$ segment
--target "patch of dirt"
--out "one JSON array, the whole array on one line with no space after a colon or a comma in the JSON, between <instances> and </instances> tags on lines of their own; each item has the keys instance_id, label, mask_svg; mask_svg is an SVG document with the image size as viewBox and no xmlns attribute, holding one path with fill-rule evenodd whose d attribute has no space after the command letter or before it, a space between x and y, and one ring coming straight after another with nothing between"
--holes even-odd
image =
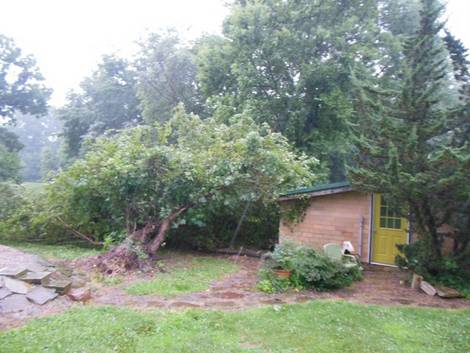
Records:
<instances>
[{"instance_id":1,"label":"patch of dirt","mask_svg":"<svg viewBox=\"0 0 470 353\"><path fill-rule=\"evenodd\" d=\"M156 295L138 296L129 294L124 290L132 281L149 279L158 274L157 272L179 266L189 265L194 258L202 255L197 253L163 253L164 266L160 269L144 273L137 271L131 272L120 278L122 283L112 286L107 286L100 282L92 282L92 298L86 305L108 305L125 306L143 309L174 309L197 308L208 310L218 310L233 311L262 306L296 303L302 303L317 299L345 300L356 303L372 304L392 306L402 306L452 308L470 307L470 299L442 299L436 296L432 297L411 288L407 285L408 273L395 269L376 266L366 266L364 273L364 280L346 288L332 292L300 291L294 291L278 294L266 294L256 291L257 273L261 264L260 259L244 257L217 255L218 258L225 258L238 264L240 268L238 272L231 274L220 280L213 282L207 291L192 293L181 295L171 298L166 298ZM32 310L25 310L0 319L0 330L18 326L24 323L28 319L58 313L74 306L67 297L62 297L41 307L36 307ZM75 270L84 271L79 262L73 262ZM2 257L0 248L0 267ZM7 254L12 254L10 249Z\"/></svg>"},{"instance_id":2,"label":"patch of dirt","mask_svg":"<svg viewBox=\"0 0 470 353\"><path fill-rule=\"evenodd\" d=\"M393 306L403 305L419 307L461 308L470 306L470 299L443 299L436 296L432 297L416 290L411 289L407 283L408 273L395 269L376 266L366 266L363 280L355 283L352 286L331 292L302 291L298 292L294 291L277 294L265 294L256 290L257 272L260 266L260 260L246 257L226 256L218 256L227 258L241 266L238 272L213 283L207 291L181 295L170 299L155 295L137 296L127 294L124 289L125 283L116 288L103 288L92 301L97 304L130 306L140 308L149 308L154 307L165 308L198 307L216 310L239 310L252 307L267 305L293 303L300 303L323 298L337 300L345 300L357 303ZM179 263L180 259L172 258L173 265Z\"/></svg>"}]
</instances>

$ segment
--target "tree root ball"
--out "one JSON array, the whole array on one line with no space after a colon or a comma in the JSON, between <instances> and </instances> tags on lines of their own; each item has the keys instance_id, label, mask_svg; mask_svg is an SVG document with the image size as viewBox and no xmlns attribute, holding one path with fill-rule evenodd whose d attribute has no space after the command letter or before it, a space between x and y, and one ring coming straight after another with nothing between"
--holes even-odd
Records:
<instances>
[{"instance_id":1,"label":"tree root ball","mask_svg":"<svg viewBox=\"0 0 470 353\"><path fill-rule=\"evenodd\" d=\"M92 261L94 267L104 274L108 275L121 273L134 270L148 271L152 269L151 259L144 257L133 248L125 244L122 244L105 253L94 257Z\"/></svg>"}]
</instances>

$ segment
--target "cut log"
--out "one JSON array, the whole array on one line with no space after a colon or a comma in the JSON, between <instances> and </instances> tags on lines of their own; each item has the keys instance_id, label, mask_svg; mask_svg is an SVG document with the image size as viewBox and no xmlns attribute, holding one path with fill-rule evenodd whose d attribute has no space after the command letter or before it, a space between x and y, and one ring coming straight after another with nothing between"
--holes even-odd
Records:
<instances>
[{"instance_id":1,"label":"cut log","mask_svg":"<svg viewBox=\"0 0 470 353\"><path fill-rule=\"evenodd\" d=\"M436 295L437 293L436 289L429 283L425 281L422 281L420 285L420 289L427 294L427 295L432 296Z\"/></svg>"},{"instance_id":2,"label":"cut log","mask_svg":"<svg viewBox=\"0 0 470 353\"><path fill-rule=\"evenodd\" d=\"M411 288L414 289L419 289L420 287L421 282L423 281L423 277L414 273L413 274L411 285Z\"/></svg>"},{"instance_id":3,"label":"cut log","mask_svg":"<svg viewBox=\"0 0 470 353\"><path fill-rule=\"evenodd\" d=\"M266 252L267 251L256 250L246 249L240 248L242 249L225 248L223 249L219 249L215 250L215 252L220 254L235 255L252 257L257 258L261 258Z\"/></svg>"}]
</instances>

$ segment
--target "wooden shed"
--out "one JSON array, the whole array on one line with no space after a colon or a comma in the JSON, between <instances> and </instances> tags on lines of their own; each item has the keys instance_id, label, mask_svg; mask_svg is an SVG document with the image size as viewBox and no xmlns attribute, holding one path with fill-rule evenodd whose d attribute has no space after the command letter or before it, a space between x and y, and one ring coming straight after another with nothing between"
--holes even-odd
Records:
<instances>
[{"instance_id":1,"label":"wooden shed","mask_svg":"<svg viewBox=\"0 0 470 353\"><path fill-rule=\"evenodd\" d=\"M354 190L348 181L329 184L319 185L314 187L290 191L280 198L280 207L289 207L298 202L307 202L305 212L301 218L296 222L281 219L280 226L280 242L289 240L321 250L325 244L332 243L342 244L345 240L351 242L357 254L363 262L384 265L394 265L396 256L399 252L396 245L409 243L412 238L407 218L402 218L388 206L383 197L379 194L364 193Z\"/></svg>"}]
</instances>

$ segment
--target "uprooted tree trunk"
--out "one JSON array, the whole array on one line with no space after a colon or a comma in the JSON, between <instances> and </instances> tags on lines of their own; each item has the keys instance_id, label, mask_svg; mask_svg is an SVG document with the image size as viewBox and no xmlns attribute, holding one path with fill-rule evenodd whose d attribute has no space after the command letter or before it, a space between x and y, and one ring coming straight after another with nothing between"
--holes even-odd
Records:
<instances>
[{"instance_id":1,"label":"uprooted tree trunk","mask_svg":"<svg viewBox=\"0 0 470 353\"><path fill-rule=\"evenodd\" d=\"M188 210L189 206L184 206L175 210L162 220L156 221L149 221L141 228L136 230L127 236L124 242L114 248L110 251L97 257L97 261L96 266L103 272L108 274L135 269L148 270L152 268L151 260L156 258L156 253L166 238L173 222L182 214Z\"/></svg>"},{"instance_id":2,"label":"uprooted tree trunk","mask_svg":"<svg viewBox=\"0 0 470 353\"><path fill-rule=\"evenodd\" d=\"M178 217L185 212L189 208L186 206L178 209L179 210L174 211L166 218L159 224L158 230L157 234L153 240L151 240L147 248L148 254L152 257L154 257L157 251L163 242L164 242L172 224Z\"/></svg>"}]
</instances>

